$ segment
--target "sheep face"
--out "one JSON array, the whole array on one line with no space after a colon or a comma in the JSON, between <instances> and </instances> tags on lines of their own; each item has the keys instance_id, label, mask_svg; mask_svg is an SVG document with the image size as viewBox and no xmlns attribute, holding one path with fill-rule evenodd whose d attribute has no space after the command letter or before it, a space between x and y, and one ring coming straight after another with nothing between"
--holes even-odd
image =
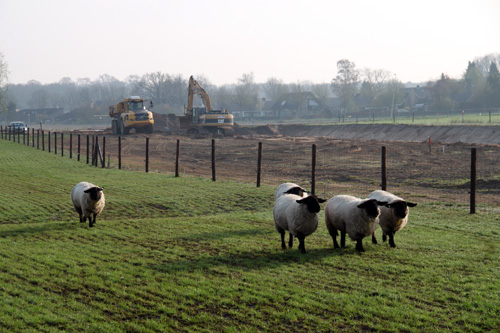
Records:
<instances>
[{"instance_id":1,"label":"sheep face","mask_svg":"<svg viewBox=\"0 0 500 333\"><path fill-rule=\"evenodd\" d=\"M382 206L387 205L387 202L384 202L378 201L374 199L370 199L363 202L357 206L358 208L363 209L365 210L367 215L370 217L376 218L380 213L380 211L377 206Z\"/></svg>"},{"instance_id":2,"label":"sheep face","mask_svg":"<svg viewBox=\"0 0 500 333\"><path fill-rule=\"evenodd\" d=\"M297 203L307 205L307 208L309 212L314 213L318 213L320 210L320 203L323 203L327 200L318 198L314 195L311 195L299 200L296 200Z\"/></svg>"},{"instance_id":3,"label":"sheep face","mask_svg":"<svg viewBox=\"0 0 500 333\"><path fill-rule=\"evenodd\" d=\"M95 186L84 191L84 193L88 193L90 197L93 201L97 201L101 199L102 195L103 188Z\"/></svg>"},{"instance_id":4,"label":"sheep face","mask_svg":"<svg viewBox=\"0 0 500 333\"><path fill-rule=\"evenodd\" d=\"M397 201L386 204L385 206L389 208L392 208L396 217L402 219L406 217L408 213L408 207L414 207L418 204L407 202L403 200L404 201Z\"/></svg>"},{"instance_id":5,"label":"sheep face","mask_svg":"<svg viewBox=\"0 0 500 333\"><path fill-rule=\"evenodd\" d=\"M292 194L297 195L302 197L307 191L302 188L298 186L291 188L285 192L283 193L286 194Z\"/></svg>"}]
</instances>

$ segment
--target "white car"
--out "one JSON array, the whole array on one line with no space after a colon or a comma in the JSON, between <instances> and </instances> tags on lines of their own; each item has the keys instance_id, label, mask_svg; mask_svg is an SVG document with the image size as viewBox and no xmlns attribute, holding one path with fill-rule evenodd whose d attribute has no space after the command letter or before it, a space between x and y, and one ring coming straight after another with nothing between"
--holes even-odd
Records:
<instances>
[{"instance_id":1,"label":"white car","mask_svg":"<svg viewBox=\"0 0 500 333\"><path fill-rule=\"evenodd\" d=\"M17 134L19 130L20 133L25 133L29 130L24 122L17 121L15 122L11 122L9 125L10 131L11 129L11 133Z\"/></svg>"}]
</instances>

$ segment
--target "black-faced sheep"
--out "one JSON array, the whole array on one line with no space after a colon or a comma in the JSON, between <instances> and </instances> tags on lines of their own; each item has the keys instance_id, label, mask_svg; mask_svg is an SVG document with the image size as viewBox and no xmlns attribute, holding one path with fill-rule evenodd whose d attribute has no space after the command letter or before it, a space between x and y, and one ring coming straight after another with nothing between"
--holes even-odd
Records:
<instances>
[{"instance_id":1,"label":"black-faced sheep","mask_svg":"<svg viewBox=\"0 0 500 333\"><path fill-rule=\"evenodd\" d=\"M289 230L289 248L292 248L294 235L299 239L299 249L302 253L306 253L304 241L306 237L314 232L318 226L318 218L317 214L320 210L320 204L327 200L317 198L314 194L303 198L303 197L293 194L288 194L279 197L275 202L273 210L273 215L276 229L281 235L281 240L282 248L286 250L285 239L285 231Z\"/></svg>"},{"instance_id":2,"label":"black-faced sheep","mask_svg":"<svg viewBox=\"0 0 500 333\"><path fill-rule=\"evenodd\" d=\"M409 211L409 207L414 207L418 204L405 201L405 200L391 193L381 190L376 190L367 197L381 201L386 201L387 205L380 207L380 212L379 223L383 233L383 241L387 241L387 235L389 238L389 243L392 248L396 247L394 240L395 233L403 228L407 224ZM375 244L376 242L375 232L372 235L372 240Z\"/></svg>"},{"instance_id":3,"label":"black-faced sheep","mask_svg":"<svg viewBox=\"0 0 500 333\"><path fill-rule=\"evenodd\" d=\"M104 208L105 204L105 197L103 192L103 188L99 187L87 182L81 182L74 186L71 192L71 199L73 203L75 209L79 214L80 222L85 222L88 217L89 221L89 227L93 227L96 222L96 217L101 213Z\"/></svg>"},{"instance_id":4,"label":"black-faced sheep","mask_svg":"<svg viewBox=\"0 0 500 333\"><path fill-rule=\"evenodd\" d=\"M300 186L294 183L288 182L287 182L278 186L278 187L275 194L275 200L276 200L283 195L288 194L294 194L303 197L307 196L307 190L306 190Z\"/></svg>"},{"instance_id":5,"label":"black-faced sheep","mask_svg":"<svg viewBox=\"0 0 500 333\"><path fill-rule=\"evenodd\" d=\"M388 202L381 202L374 199L362 199L347 195L337 195L328 200L325 206L325 220L327 228L333 240L334 248L340 248L336 238L339 230L341 234L341 247L345 247L345 237L346 232L352 240L356 242L356 251L364 251L362 243L362 239L373 234L379 222L379 218L380 211L378 206L386 204Z\"/></svg>"}]
</instances>

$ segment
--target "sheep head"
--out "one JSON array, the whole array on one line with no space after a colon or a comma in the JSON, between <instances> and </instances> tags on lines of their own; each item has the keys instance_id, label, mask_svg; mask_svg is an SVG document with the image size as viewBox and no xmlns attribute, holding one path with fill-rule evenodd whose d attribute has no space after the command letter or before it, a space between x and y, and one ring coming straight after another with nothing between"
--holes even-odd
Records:
<instances>
[{"instance_id":1,"label":"sheep head","mask_svg":"<svg viewBox=\"0 0 500 333\"><path fill-rule=\"evenodd\" d=\"M102 194L103 188L95 186L84 191L84 193L88 193L91 199L95 201L99 201L102 196Z\"/></svg>"},{"instance_id":2,"label":"sheep head","mask_svg":"<svg viewBox=\"0 0 500 333\"><path fill-rule=\"evenodd\" d=\"M320 203L323 203L327 200L316 197L316 195L311 195L301 199L295 201L298 203L307 205L307 208L309 212L314 213L318 213L320 210Z\"/></svg>"}]
</instances>

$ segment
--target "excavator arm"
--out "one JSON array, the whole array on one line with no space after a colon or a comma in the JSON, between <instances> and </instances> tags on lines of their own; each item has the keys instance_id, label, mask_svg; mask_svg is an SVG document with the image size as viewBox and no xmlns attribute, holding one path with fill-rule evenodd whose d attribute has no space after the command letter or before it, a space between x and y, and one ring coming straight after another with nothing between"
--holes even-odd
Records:
<instances>
[{"instance_id":1,"label":"excavator arm","mask_svg":"<svg viewBox=\"0 0 500 333\"><path fill-rule=\"evenodd\" d=\"M206 108L208 112L212 110L211 104L209 96L201 85L191 76L189 80L188 93L188 101L187 112L188 112L193 109L193 100L195 92L201 99L202 99L203 103Z\"/></svg>"}]
</instances>

